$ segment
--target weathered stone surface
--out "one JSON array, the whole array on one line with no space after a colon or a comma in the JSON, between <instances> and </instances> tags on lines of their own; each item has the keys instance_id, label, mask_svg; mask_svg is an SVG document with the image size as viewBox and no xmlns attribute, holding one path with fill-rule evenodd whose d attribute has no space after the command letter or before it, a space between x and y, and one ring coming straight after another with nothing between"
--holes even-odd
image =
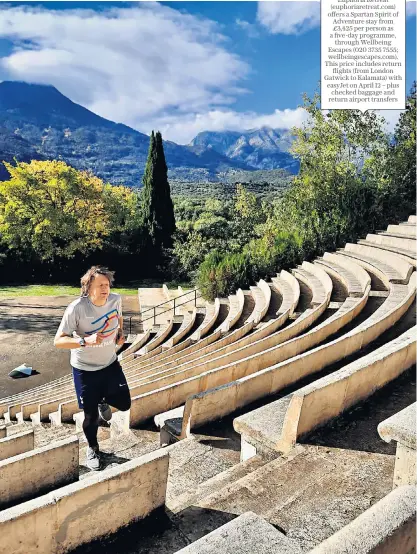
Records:
<instances>
[{"instance_id":1,"label":"weathered stone surface","mask_svg":"<svg viewBox=\"0 0 417 554\"><path fill-rule=\"evenodd\" d=\"M251 512L247 512L190 545L180 550L177 554L281 554L297 554L302 552L296 542L286 537L269 524L262 518Z\"/></svg>"},{"instance_id":2,"label":"weathered stone surface","mask_svg":"<svg viewBox=\"0 0 417 554\"><path fill-rule=\"evenodd\" d=\"M415 552L416 542L415 534L416 524L416 511L415 507L416 499L415 487L408 486L396 489L358 517L348 525L340 530L317 547L312 550L311 554L411 554Z\"/></svg>"},{"instance_id":3,"label":"weathered stone surface","mask_svg":"<svg viewBox=\"0 0 417 554\"><path fill-rule=\"evenodd\" d=\"M395 441L415 450L416 448L416 403L414 403L382 422L378 426L378 432L382 439L388 442Z\"/></svg>"}]
</instances>

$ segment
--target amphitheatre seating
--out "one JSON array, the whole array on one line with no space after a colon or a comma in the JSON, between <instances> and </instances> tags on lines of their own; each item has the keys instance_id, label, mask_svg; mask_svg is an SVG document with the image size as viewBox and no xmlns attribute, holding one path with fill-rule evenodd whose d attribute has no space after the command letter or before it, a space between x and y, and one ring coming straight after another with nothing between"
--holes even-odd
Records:
<instances>
[{"instance_id":1,"label":"amphitheatre seating","mask_svg":"<svg viewBox=\"0 0 417 554\"><path fill-rule=\"evenodd\" d=\"M417 255L416 251L407 250L400 248L374 242L372 240L359 240L358 243L369 247L376 248L383 250L389 251L394 253L398 256L404 259L409 263L416 267L417 263L416 261Z\"/></svg>"},{"instance_id":2,"label":"amphitheatre seating","mask_svg":"<svg viewBox=\"0 0 417 554\"><path fill-rule=\"evenodd\" d=\"M195 342L199 340L205 336L210 331L218 317L219 312L220 308L220 301L217 297L214 302L215 303L206 302L206 310L204 319L198 329L192 334L190 338L190 342Z\"/></svg>"},{"instance_id":3,"label":"amphitheatre seating","mask_svg":"<svg viewBox=\"0 0 417 554\"><path fill-rule=\"evenodd\" d=\"M39 552L43 554L55 554L59 552L68 552L82 544L116 531L121 527L145 517L156 508L164 505L168 472L168 452L161 450L157 450L100 473L89 476L81 481L74 482L37 498L4 510L0 512L1 552L19 553Z\"/></svg>"},{"instance_id":4,"label":"amphitheatre seating","mask_svg":"<svg viewBox=\"0 0 417 554\"><path fill-rule=\"evenodd\" d=\"M414 554L416 545L415 530L415 509L416 495L414 487L404 486L391 492L347 525L309 551L309 554ZM259 516L251 512L247 512L177 552L176 554L271 554L300 554L305 551L298 545L297 540L289 538Z\"/></svg>"},{"instance_id":5,"label":"amphitheatre seating","mask_svg":"<svg viewBox=\"0 0 417 554\"><path fill-rule=\"evenodd\" d=\"M243 311L245 301L245 297L242 289L238 289L236 295L229 295L229 312L227 317L225 321L221 324L220 328L222 333L225 333L232 329L239 319Z\"/></svg>"},{"instance_id":6,"label":"amphitheatre seating","mask_svg":"<svg viewBox=\"0 0 417 554\"><path fill-rule=\"evenodd\" d=\"M407 284L413 269L412 265L395 254L387 251L382 251L376 248L373 248L358 244L347 243L344 249L338 252L352 257L367 264L372 267L381 274L383 279L387 279L391 282Z\"/></svg>"},{"instance_id":7,"label":"amphitheatre seating","mask_svg":"<svg viewBox=\"0 0 417 554\"><path fill-rule=\"evenodd\" d=\"M417 223L417 216L415 215L410 215L408 219L408 223L416 225Z\"/></svg>"},{"instance_id":8,"label":"amphitheatre seating","mask_svg":"<svg viewBox=\"0 0 417 554\"><path fill-rule=\"evenodd\" d=\"M160 325L159 329L154 337L139 350L139 354L148 354L162 343L164 342L167 337L171 332L174 324L174 318L171 318L166 325Z\"/></svg>"},{"instance_id":9,"label":"amphitheatre seating","mask_svg":"<svg viewBox=\"0 0 417 554\"><path fill-rule=\"evenodd\" d=\"M47 446L26 452L0 461L0 509L4 509L18 503L42 494L56 488L64 486L78 480L79 474L79 447L78 438L74 437L53 443Z\"/></svg>"},{"instance_id":10,"label":"amphitheatre seating","mask_svg":"<svg viewBox=\"0 0 417 554\"><path fill-rule=\"evenodd\" d=\"M416 248L416 239L412 239L408 237L401 237L388 235L378 234L371 234L366 235L366 241L374 243L383 246L389 246L397 249L401 249L413 252L415 252Z\"/></svg>"},{"instance_id":11,"label":"amphitheatre seating","mask_svg":"<svg viewBox=\"0 0 417 554\"><path fill-rule=\"evenodd\" d=\"M182 380L156 390L133 397L130 415L132 424L146 419L182 404L189 396L207 388L224 384L241 375L249 374L258 371L269 364L270 360L285 359L293 354L298 349L307 347L308 341L300 341L300 345L296 344L296 339L292 340L288 349L283 343L309 327L325 310L329 303L332 284L330 279L326 273L315 265L304 262L304 267L308 267L323 280L320 289L320 282L313 273L302 270L301 278L314 280L314 289L316 293L312 301L314 307L310 308L301 316L286 328L237 350L234 350L225 356L226 365L221 365L219 359L211 360L203 365L203 373L195 374L195 368L191 368L191 372L181 374Z\"/></svg>"},{"instance_id":12,"label":"amphitheatre seating","mask_svg":"<svg viewBox=\"0 0 417 554\"><path fill-rule=\"evenodd\" d=\"M162 350L167 349L171 347L180 342L185 335L190 332L195 322L197 314L197 308L194 308L191 313L186 311L184 313L183 320L180 326L173 336L162 344Z\"/></svg>"},{"instance_id":13,"label":"amphitheatre seating","mask_svg":"<svg viewBox=\"0 0 417 554\"><path fill-rule=\"evenodd\" d=\"M20 408L25 411L25 418L28 412L33 411L30 415L32 421L37 422L45 420L49 417L53 423L59 424L63 421L72 421L74 415L78 410L78 405L75 399L72 386L66 387L55 397L48 396L43 403L39 402L39 397L32 398L32 403L19 408L19 403L8 409L12 411L12 416L14 417L13 410L17 412ZM269 321L264 327L256 331L257 335L261 338L272 332L284 323L289 314L288 309L285 313L281 314L274 320ZM240 334L246 333L249 329L253 328L254 322L246 324L246 329L236 329L234 337L239 338ZM125 373L132 391L134 391L134 382L129 377L129 369ZM230 338L233 334L223 338L224 342L230 342ZM175 365L181 362L175 355L173 364ZM294 329L301 325L302 321L298 320L297 325L294 325ZM254 340L254 335L252 335L252 339L248 339L248 343ZM34 408L38 410L37 414L33 412ZM292 304L296 301L292 296ZM212 356L207 355L209 359ZM62 408L59 407L62 403Z\"/></svg>"},{"instance_id":14,"label":"amphitheatre seating","mask_svg":"<svg viewBox=\"0 0 417 554\"><path fill-rule=\"evenodd\" d=\"M400 235L404 235L416 239L416 228L415 226L403 225L399 224L401 225L389 225L386 232L389 234Z\"/></svg>"},{"instance_id":15,"label":"amphitheatre seating","mask_svg":"<svg viewBox=\"0 0 417 554\"><path fill-rule=\"evenodd\" d=\"M141 348L148 341L151 334L151 329L150 327L145 331L137 335L135 339L130 345L129 347L125 349L122 353L120 353L118 357L119 361L121 361L125 359Z\"/></svg>"},{"instance_id":16,"label":"amphitheatre seating","mask_svg":"<svg viewBox=\"0 0 417 554\"><path fill-rule=\"evenodd\" d=\"M6 426L0 426L0 439L4 438L5 436L6 438L7 430Z\"/></svg>"},{"instance_id":17,"label":"amphitheatre seating","mask_svg":"<svg viewBox=\"0 0 417 554\"><path fill-rule=\"evenodd\" d=\"M32 429L28 431L0 439L0 461L15 456L19 455L34 449L34 433Z\"/></svg>"},{"instance_id":18,"label":"amphitheatre seating","mask_svg":"<svg viewBox=\"0 0 417 554\"><path fill-rule=\"evenodd\" d=\"M255 307L252 314L246 321L251 321L253 320L256 325L263 319L265 315L268 310L271 298L271 289L266 281L260 280L256 287L251 286L250 289L255 300Z\"/></svg>"},{"instance_id":19,"label":"amphitheatre seating","mask_svg":"<svg viewBox=\"0 0 417 554\"><path fill-rule=\"evenodd\" d=\"M188 396L181 428L180 439L188 435L192 429L229 414L258 399L276 392L306 376L312 374L353 353L371 342L387 329L391 327L408 309L415 297L415 274L413 274L408 285L390 283L390 293L383 303L370 317L346 334L326 344L314 348L304 353L295 352L282 361L262 369L211 387L209 384L197 394L195 393ZM317 336L322 340L331 333L320 334L336 321L338 330L348 322L354 319L354 315L360 312L367 298L367 293L363 299L348 298L346 302L359 302L355 305L343 308L319 326L283 345L284 349L294 342L299 352L318 343L313 338ZM173 436L178 433L178 421L172 431ZM169 419L165 424L169 426Z\"/></svg>"},{"instance_id":20,"label":"amphitheatre seating","mask_svg":"<svg viewBox=\"0 0 417 554\"><path fill-rule=\"evenodd\" d=\"M317 427L323 425L357 403L364 400L377 390L396 378L415 363L416 353L416 335L417 327L413 327L399 337L337 371L297 390L298 391L243 415L235 419L233 424L235 429L242 436L242 460L255 453L257 446L286 453L294 447L299 437L307 434Z\"/></svg>"},{"instance_id":21,"label":"amphitheatre seating","mask_svg":"<svg viewBox=\"0 0 417 554\"><path fill-rule=\"evenodd\" d=\"M416 485L416 402L382 422L378 426L378 432L382 439L388 442L394 441L397 443L395 468L394 471L393 486L396 487L404 485Z\"/></svg>"},{"instance_id":22,"label":"amphitheatre seating","mask_svg":"<svg viewBox=\"0 0 417 554\"><path fill-rule=\"evenodd\" d=\"M61 392L66 390L73 396L73 389L71 376L69 375L52 382L4 399L0 407L0 416L6 412L7 422L16 417L19 422L29 418L38 409L38 399L50 399L55 390L61 399ZM278 314L281 318L282 325L286 316L280 312L286 307L291 307L291 314L298 301L299 293L298 282L284 270L278 279L283 297L283 303ZM193 352L206 348L206 353L217 348L213 343L222 336L221 330L215 332L208 335L197 344L189 346L181 359L189 360L194 356ZM161 354L156 355L153 361L147 363L152 365L161 362L163 358L174 361L170 363L176 363L179 358L177 353L183 347L181 343ZM250 323L219 340L219 347L241 337L252 329L254 323ZM212 320L207 323L206 331L213 326L217 318L220 302L218 298L215 303L216 309ZM49 408L46 404L42 410L42 419L47 420ZM16 408L8 412L8 407L16 403ZM40 417L33 416L34 421L40 421ZM56 404L51 404L53 410L57 408ZM129 368L124 372L129 375ZM187 338L187 340L191 345L191 340Z\"/></svg>"}]
</instances>

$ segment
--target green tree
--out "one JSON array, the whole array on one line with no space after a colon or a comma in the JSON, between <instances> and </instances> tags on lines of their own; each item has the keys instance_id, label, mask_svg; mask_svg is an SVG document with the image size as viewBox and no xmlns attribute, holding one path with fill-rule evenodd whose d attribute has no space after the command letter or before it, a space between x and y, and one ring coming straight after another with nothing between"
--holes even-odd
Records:
<instances>
[{"instance_id":1,"label":"green tree","mask_svg":"<svg viewBox=\"0 0 417 554\"><path fill-rule=\"evenodd\" d=\"M89 172L78 171L61 161L33 161L29 163L18 162L16 166L4 163L10 174L10 181L0 182L0 233L2 242L9 248L19 251L34 251L42 260L50 260L56 257L71 258L77 253L85 254L102 247L104 239L111 233L110 218L105 206L104 187L102 181Z\"/></svg>"},{"instance_id":2,"label":"green tree","mask_svg":"<svg viewBox=\"0 0 417 554\"><path fill-rule=\"evenodd\" d=\"M175 220L173 204L171 197L167 174L167 170L161 133L152 131L151 135L147 162L143 179L142 206L142 222L149 235L152 247L158 250L162 248L172 248L173 243L172 236L175 231Z\"/></svg>"},{"instance_id":3,"label":"green tree","mask_svg":"<svg viewBox=\"0 0 417 554\"><path fill-rule=\"evenodd\" d=\"M410 213L414 213L416 201L416 83L415 80L406 101L406 110L401 113L400 117L395 129L393 142L390 147L388 163L389 172L389 189L385 196L385 209L386 219L397 220L406 218Z\"/></svg>"},{"instance_id":4,"label":"green tree","mask_svg":"<svg viewBox=\"0 0 417 554\"><path fill-rule=\"evenodd\" d=\"M292 185L277 205L275 212L282 230L297 232L301 233L305 251L308 256L341 246L348 240L352 240L378 224L380 217L378 202L378 189L385 178L381 169L381 161L385 160L388 149L388 141L383 129L384 120L371 111L363 113L356 110L336 110L326 113L319 108L320 98L317 94L311 99L304 95L304 107L310 117L303 127L292 130L296 137L292 150L294 155L300 160L300 170Z\"/></svg>"}]
</instances>

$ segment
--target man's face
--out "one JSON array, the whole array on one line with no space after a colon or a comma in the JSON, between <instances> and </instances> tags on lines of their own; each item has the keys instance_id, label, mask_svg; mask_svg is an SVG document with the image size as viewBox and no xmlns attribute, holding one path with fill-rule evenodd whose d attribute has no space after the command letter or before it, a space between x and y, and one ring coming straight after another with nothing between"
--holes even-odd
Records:
<instances>
[{"instance_id":1,"label":"man's face","mask_svg":"<svg viewBox=\"0 0 417 554\"><path fill-rule=\"evenodd\" d=\"M89 289L89 296L94 300L106 301L110 293L110 284L108 278L104 275L99 274L94 277Z\"/></svg>"}]
</instances>

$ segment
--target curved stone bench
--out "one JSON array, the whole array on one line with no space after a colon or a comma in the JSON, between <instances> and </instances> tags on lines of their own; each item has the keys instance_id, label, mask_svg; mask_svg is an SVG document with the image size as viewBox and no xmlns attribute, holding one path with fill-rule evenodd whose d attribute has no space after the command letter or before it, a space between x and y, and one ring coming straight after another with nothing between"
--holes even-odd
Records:
<instances>
[{"instance_id":1,"label":"curved stone bench","mask_svg":"<svg viewBox=\"0 0 417 554\"><path fill-rule=\"evenodd\" d=\"M407 236L411 238L416 239L417 238L416 233L416 228L415 226L403 225L399 224L401 225L388 225L386 233L391 234L395 234Z\"/></svg>"},{"instance_id":2,"label":"curved stone bench","mask_svg":"<svg viewBox=\"0 0 417 554\"><path fill-rule=\"evenodd\" d=\"M118 355L119 362L124 362L129 359L133 358L133 354L144 346L149 339L151 332L151 328L149 328L143 333L138 334L134 341L130 345L128 348Z\"/></svg>"},{"instance_id":3,"label":"curved stone bench","mask_svg":"<svg viewBox=\"0 0 417 554\"><path fill-rule=\"evenodd\" d=\"M301 549L296 541L291 540L281 533L272 525L268 523L261 517L252 512L246 512L189 545L176 552L176 554L301 554Z\"/></svg>"},{"instance_id":4,"label":"curved stone bench","mask_svg":"<svg viewBox=\"0 0 417 554\"><path fill-rule=\"evenodd\" d=\"M364 289L359 280L354 273L341 264L336 263L327 259L319 259L313 263L315 263L323 267L331 275L337 279L342 283L344 287L347 291L348 296L353 297L359 297L363 296Z\"/></svg>"},{"instance_id":5,"label":"curved stone bench","mask_svg":"<svg viewBox=\"0 0 417 554\"><path fill-rule=\"evenodd\" d=\"M293 448L300 437L323 425L357 403L365 399L410 368L415 363L416 351L416 334L417 328L413 327L402 335L367 355L279 400L272 402L235 419L233 428L242 435L243 454L246 444L258 444L272 450L287 453Z\"/></svg>"},{"instance_id":6,"label":"curved stone bench","mask_svg":"<svg viewBox=\"0 0 417 554\"><path fill-rule=\"evenodd\" d=\"M180 342L185 335L190 332L195 322L197 314L197 308L194 308L192 313L186 312L184 315L181 325L174 335L169 339L162 344L162 350L170 348Z\"/></svg>"},{"instance_id":7,"label":"curved stone bench","mask_svg":"<svg viewBox=\"0 0 417 554\"><path fill-rule=\"evenodd\" d=\"M68 552L83 544L115 532L120 528L145 517L154 510L164 505L165 501L169 454L161 449L90 476L35 499L0 512L0 531L2 552L20 553L38 552L44 554L55 554L59 552Z\"/></svg>"},{"instance_id":8,"label":"curved stone bench","mask_svg":"<svg viewBox=\"0 0 417 554\"><path fill-rule=\"evenodd\" d=\"M374 242L371 242L367 240L359 240L358 243L372 248L376 248L394 253L415 267L417 264L416 260L417 256L416 252L411 251Z\"/></svg>"},{"instance_id":9,"label":"curved stone bench","mask_svg":"<svg viewBox=\"0 0 417 554\"><path fill-rule=\"evenodd\" d=\"M270 303L271 299L271 290L267 282L261 279L256 287L250 287L252 293L255 300L255 305L252 315L245 321L254 321L255 326L263 319L269 308Z\"/></svg>"},{"instance_id":10,"label":"curved stone bench","mask_svg":"<svg viewBox=\"0 0 417 554\"><path fill-rule=\"evenodd\" d=\"M222 333L225 333L231 330L237 322L241 316L243 311L245 301L245 297L242 289L238 289L236 295L229 295L229 312L227 317L225 321L221 324L220 328Z\"/></svg>"},{"instance_id":11,"label":"curved stone bench","mask_svg":"<svg viewBox=\"0 0 417 554\"><path fill-rule=\"evenodd\" d=\"M169 334L172 330L174 323L173 317L166 325L162 325L153 339L142 348L139 350L139 354L148 354L162 343L163 343Z\"/></svg>"},{"instance_id":12,"label":"curved stone bench","mask_svg":"<svg viewBox=\"0 0 417 554\"><path fill-rule=\"evenodd\" d=\"M352 259L340 256L334 253L325 252L323 256L323 260L331 262L343 267L353 274L360 281L361 289L364 293L367 287L371 285L371 279L368 272L360 265L358 264Z\"/></svg>"},{"instance_id":13,"label":"curved stone bench","mask_svg":"<svg viewBox=\"0 0 417 554\"><path fill-rule=\"evenodd\" d=\"M206 335L212 328L214 326L219 314L220 306L220 299L216 297L214 303L206 302L206 310L205 317L199 328L192 334L190 338L192 342L198 341Z\"/></svg>"},{"instance_id":14,"label":"curved stone bench","mask_svg":"<svg viewBox=\"0 0 417 554\"><path fill-rule=\"evenodd\" d=\"M368 247L360 244L354 244L348 243L343 250L338 252L355 257L359 261L363 261L373 265L376 269L385 274L391 282L407 284L414 269L412 265L395 254L375 248Z\"/></svg>"},{"instance_id":15,"label":"curved stone bench","mask_svg":"<svg viewBox=\"0 0 417 554\"><path fill-rule=\"evenodd\" d=\"M395 441L397 443L395 468L394 471L393 486L396 487L404 485L416 485L416 403L413 404L404 409L385 420L378 425L378 432L382 439L387 442Z\"/></svg>"},{"instance_id":16,"label":"curved stone bench","mask_svg":"<svg viewBox=\"0 0 417 554\"><path fill-rule=\"evenodd\" d=\"M416 251L416 241L413 239L396 237L387 235L379 234L373 234L371 233L366 235L366 240L374 243L412 251Z\"/></svg>"},{"instance_id":17,"label":"curved stone bench","mask_svg":"<svg viewBox=\"0 0 417 554\"><path fill-rule=\"evenodd\" d=\"M416 492L414 487L404 486L392 491L352 521L308 552L312 554L414 554L416 546ZM246 512L210 533L178 551L176 554L300 554L304 551L296 540L289 538L259 516L252 512Z\"/></svg>"}]
</instances>

